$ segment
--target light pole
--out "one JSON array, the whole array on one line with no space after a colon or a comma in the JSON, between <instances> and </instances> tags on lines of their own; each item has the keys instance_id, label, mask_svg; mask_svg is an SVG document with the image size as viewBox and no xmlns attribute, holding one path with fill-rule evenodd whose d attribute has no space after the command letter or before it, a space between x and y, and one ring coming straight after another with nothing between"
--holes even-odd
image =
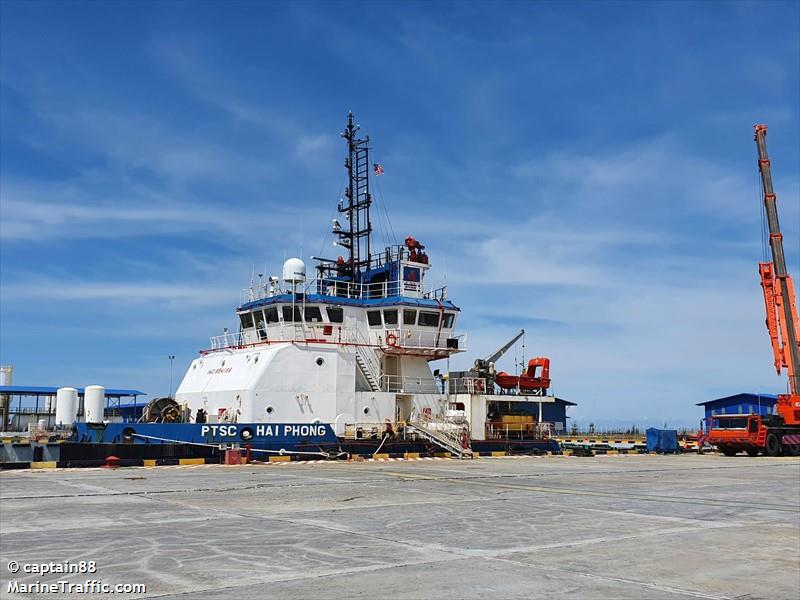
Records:
<instances>
[{"instance_id":1,"label":"light pole","mask_svg":"<svg viewBox=\"0 0 800 600\"><path fill-rule=\"evenodd\" d=\"M175 355L169 355L168 357L170 361L170 378L169 397L172 398L173 378L173 362L175 358Z\"/></svg>"}]
</instances>

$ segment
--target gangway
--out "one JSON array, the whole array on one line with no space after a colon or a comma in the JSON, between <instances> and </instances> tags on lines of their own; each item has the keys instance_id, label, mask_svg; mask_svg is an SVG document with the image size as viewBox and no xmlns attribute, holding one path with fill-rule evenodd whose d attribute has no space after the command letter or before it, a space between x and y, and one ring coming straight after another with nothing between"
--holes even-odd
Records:
<instances>
[{"instance_id":1,"label":"gangway","mask_svg":"<svg viewBox=\"0 0 800 600\"><path fill-rule=\"evenodd\" d=\"M460 459L473 458L473 452L470 445L470 438L468 428L446 420L432 418L423 414L409 421L407 425L418 435L456 456Z\"/></svg>"}]
</instances>

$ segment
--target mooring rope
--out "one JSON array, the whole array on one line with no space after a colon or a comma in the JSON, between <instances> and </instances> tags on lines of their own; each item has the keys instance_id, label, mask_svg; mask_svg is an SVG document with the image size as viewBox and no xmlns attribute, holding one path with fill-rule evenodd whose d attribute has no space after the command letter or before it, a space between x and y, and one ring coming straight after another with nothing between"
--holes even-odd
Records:
<instances>
[{"instance_id":1,"label":"mooring rope","mask_svg":"<svg viewBox=\"0 0 800 600\"><path fill-rule=\"evenodd\" d=\"M383 439L377 450L373 453L373 457L380 452L385 442L388 438L389 437L388 435L384 435Z\"/></svg>"}]
</instances>

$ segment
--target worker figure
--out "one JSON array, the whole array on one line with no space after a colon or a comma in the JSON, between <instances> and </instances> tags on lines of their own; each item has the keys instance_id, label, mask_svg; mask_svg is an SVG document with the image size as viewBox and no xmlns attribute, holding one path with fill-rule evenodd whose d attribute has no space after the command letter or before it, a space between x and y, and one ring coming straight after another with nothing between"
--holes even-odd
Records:
<instances>
[{"instance_id":1,"label":"worker figure","mask_svg":"<svg viewBox=\"0 0 800 600\"><path fill-rule=\"evenodd\" d=\"M196 411L195 423L206 423L207 416L206 415L206 411L202 408L198 408L197 413Z\"/></svg>"},{"instance_id":2,"label":"worker figure","mask_svg":"<svg viewBox=\"0 0 800 600\"><path fill-rule=\"evenodd\" d=\"M387 438L393 438L395 435L391 421L387 419L384 433L384 437Z\"/></svg>"}]
</instances>

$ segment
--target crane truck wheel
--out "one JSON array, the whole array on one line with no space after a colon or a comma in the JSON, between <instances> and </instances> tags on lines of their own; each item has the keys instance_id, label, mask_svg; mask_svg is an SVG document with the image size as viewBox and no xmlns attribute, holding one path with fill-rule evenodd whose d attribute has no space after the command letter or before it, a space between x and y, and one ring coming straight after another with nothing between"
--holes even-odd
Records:
<instances>
[{"instance_id":1,"label":"crane truck wheel","mask_svg":"<svg viewBox=\"0 0 800 600\"><path fill-rule=\"evenodd\" d=\"M747 456L753 457L757 456L759 453L759 449L757 448L750 448L746 449Z\"/></svg>"},{"instance_id":2,"label":"crane truck wheel","mask_svg":"<svg viewBox=\"0 0 800 600\"><path fill-rule=\"evenodd\" d=\"M779 440L777 436L773 433L769 433L766 438L764 449L764 453L768 456L774 457L780 454L781 449L781 445Z\"/></svg>"},{"instance_id":3,"label":"crane truck wheel","mask_svg":"<svg viewBox=\"0 0 800 600\"><path fill-rule=\"evenodd\" d=\"M785 452L790 455L793 456L800 456L800 445L794 444L796 445L787 445L785 448Z\"/></svg>"},{"instance_id":4,"label":"crane truck wheel","mask_svg":"<svg viewBox=\"0 0 800 600\"><path fill-rule=\"evenodd\" d=\"M719 450L726 456L734 456L737 454L737 450L733 448L727 447L719 447Z\"/></svg>"}]
</instances>

